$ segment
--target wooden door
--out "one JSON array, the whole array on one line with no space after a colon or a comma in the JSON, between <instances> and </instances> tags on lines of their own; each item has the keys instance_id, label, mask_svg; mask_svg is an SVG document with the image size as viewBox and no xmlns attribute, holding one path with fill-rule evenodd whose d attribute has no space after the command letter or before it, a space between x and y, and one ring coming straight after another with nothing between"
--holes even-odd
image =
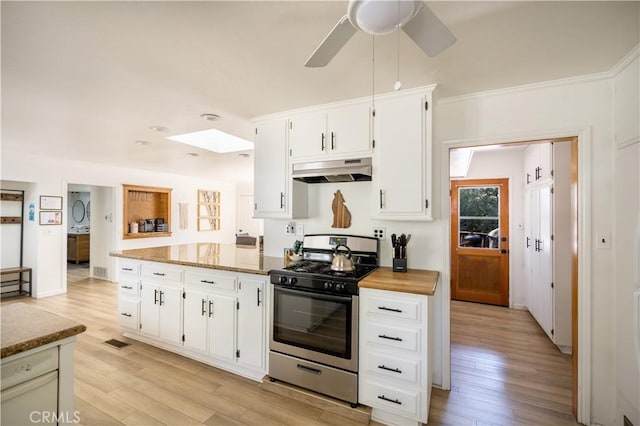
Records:
<instances>
[{"instance_id":1,"label":"wooden door","mask_svg":"<svg viewBox=\"0 0 640 426\"><path fill-rule=\"evenodd\" d=\"M451 287L451 299L507 306L509 303L509 260L508 179L483 179L479 180L451 180Z\"/></svg>"}]
</instances>

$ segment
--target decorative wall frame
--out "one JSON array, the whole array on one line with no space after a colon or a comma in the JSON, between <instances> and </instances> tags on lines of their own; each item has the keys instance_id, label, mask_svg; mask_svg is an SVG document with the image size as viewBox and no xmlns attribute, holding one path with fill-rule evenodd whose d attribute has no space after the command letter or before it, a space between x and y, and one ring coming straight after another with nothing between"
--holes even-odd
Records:
<instances>
[{"instance_id":1,"label":"decorative wall frame","mask_svg":"<svg viewBox=\"0 0 640 426\"><path fill-rule=\"evenodd\" d=\"M216 231L220 230L220 192L208 190L198 190L197 219L198 227L198 231Z\"/></svg>"},{"instance_id":2,"label":"decorative wall frame","mask_svg":"<svg viewBox=\"0 0 640 426\"><path fill-rule=\"evenodd\" d=\"M62 206L63 196L56 196L40 195L40 210L62 210Z\"/></svg>"},{"instance_id":3,"label":"decorative wall frame","mask_svg":"<svg viewBox=\"0 0 640 426\"><path fill-rule=\"evenodd\" d=\"M39 225L62 225L62 211L39 211Z\"/></svg>"}]
</instances>

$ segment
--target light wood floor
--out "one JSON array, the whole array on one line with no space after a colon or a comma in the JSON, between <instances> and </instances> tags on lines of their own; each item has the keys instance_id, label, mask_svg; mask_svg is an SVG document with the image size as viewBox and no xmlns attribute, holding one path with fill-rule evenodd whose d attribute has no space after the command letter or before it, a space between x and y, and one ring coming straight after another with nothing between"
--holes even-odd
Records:
<instances>
[{"instance_id":1,"label":"light wood floor","mask_svg":"<svg viewBox=\"0 0 640 426\"><path fill-rule=\"evenodd\" d=\"M88 331L78 336L75 354L75 403L82 425L193 425L353 425L353 421L317 407L262 390L262 385L165 351L122 337L116 323L117 313L117 286L113 283L86 278L77 281L69 280L67 294L43 299L18 298L3 300L2 304L24 302L86 324ZM570 425L575 423L571 414L571 361L551 344L527 312L452 301L452 388L451 392L434 389L429 424L438 425ZM118 350L103 342L113 338L131 342L130 346Z\"/></svg>"}]
</instances>

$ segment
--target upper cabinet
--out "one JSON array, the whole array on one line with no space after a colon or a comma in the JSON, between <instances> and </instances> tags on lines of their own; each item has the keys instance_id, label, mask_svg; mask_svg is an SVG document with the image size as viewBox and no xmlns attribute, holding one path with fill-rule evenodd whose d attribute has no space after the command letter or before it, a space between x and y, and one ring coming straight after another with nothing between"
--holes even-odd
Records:
<instances>
[{"instance_id":1,"label":"upper cabinet","mask_svg":"<svg viewBox=\"0 0 640 426\"><path fill-rule=\"evenodd\" d=\"M288 158L287 132L288 122L284 117L270 120L261 121L256 123L254 150L254 218L295 218L306 217L307 211L306 185L298 182L291 182Z\"/></svg>"},{"instance_id":2,"label":"upper cabinet","mask_svg":"<svg viewBox=\"0 0 640 426\"><path fill-rule=\"evenodd\" d=\"M386 220L431 220L431 181L432 93L435 86L430 86L398 94L387 95L376 100L374 124L373 189L373 206L374 218Z\"/></svg>"},{"instance_id":3,"label":"upper cabinet","mask_svg":"<svg viewBox=\"0 0 640 426\"><path fill-rule=\"evenodd\" d=\"M291 161L296 162L321 158L344 158L352 156L366 156L371 155L372 148L371 125L371 111L370 102L364 101L359 101L329 108L323 108L291 115L289 122L289 144Z\"/></svg>"},{"instance_id":4,"label":"upper cabinet","mask_svg":"<svg viewBox=\"0 0 640 426\"><path fill-rule=\"evenodd\" d=\"M528 187L549 182L553 176L553 147L552 143L549 142L545 143L538 143L530 145L525 149L524 161L525 169L525 187Z\"/></svg>"}]
</instances>

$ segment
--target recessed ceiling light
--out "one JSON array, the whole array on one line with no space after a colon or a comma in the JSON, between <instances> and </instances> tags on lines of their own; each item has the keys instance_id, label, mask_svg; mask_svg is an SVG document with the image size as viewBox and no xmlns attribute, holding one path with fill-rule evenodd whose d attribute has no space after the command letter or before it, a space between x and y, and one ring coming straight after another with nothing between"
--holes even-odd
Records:
<instances>
[{"instance_id":1,"label":"recessed ceiling light","mask_svg":"<svg viewBox=\"0 0 640 426\"><path fill-rule=\"evenodd\" d=\"M193 152L189 152L188 151L187 156L193 157L197 157L200 155L197 153Z\"/></svg>"},{"instance_id":2,"label":"recessed ceiling light","mask_svg":"<svg viewBox=\"0 0 640 426\"><path fill-rule=\"evenodd\" d=\"M215 114L208 113L204 113L200 115L201 118L205 120L212 121L218 120L220 117L219 115Z\"/></svg>"},{"instance_id":3,"label":"recessed ceiling light","mask_svg":"<svg viewBox=\"0 0 640 426\"><path fill-rule=\"evenodd\" d=\"M150 142L149 141L141 140L136 140L135 143L142 146L150 145Z\"/></svg>"},{"instance_id":4,"label":"recessed ceiling light","mask_svg":"<svg viewBox=\"0 0 640 426\"><path fill-rule=\"evenodd\" d=\"M218 153L225 153L250 150L254 148L253 142L240 138L216 129L211 129L167 137L169 139L181 143L193 146Z\"/></svg>"},{"instance_id":5,"label":"recessed ceiling light","mask_svg":"<svg viewBox=\"0 0 640 426\"><path fill-rule=\"evenodd\" d=\"M149 126L149 129L158 132L163 132L167 130L167 128L166 127L154 125L155 126Z\"/></svg>"}]
</instances>

